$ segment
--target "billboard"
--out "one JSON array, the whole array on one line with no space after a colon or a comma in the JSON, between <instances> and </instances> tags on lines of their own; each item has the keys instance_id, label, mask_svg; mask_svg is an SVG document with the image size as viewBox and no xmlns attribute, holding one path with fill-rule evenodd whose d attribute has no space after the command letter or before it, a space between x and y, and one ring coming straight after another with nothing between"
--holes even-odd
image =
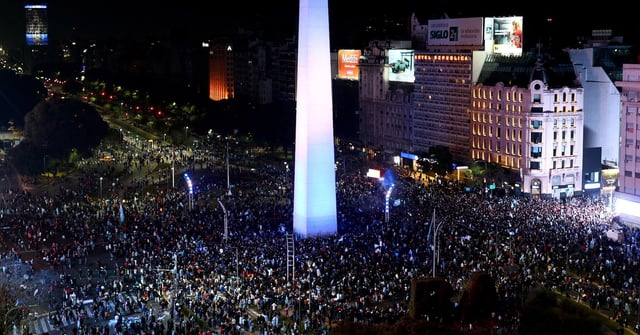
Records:
<instances>
[{"instance_id":1,"label":"billboard","mask_svg":"<svg viewBox=\"0 0 640 335\"><path fill-rule=\"evenodd\" d=\"M406 49L390 49L388 52L388 61L390 66L389 81L397 81L413 83L415 79L414 51Z\"/></svg>"},{"instance_id":2,"label":"billboard","mask_svg":"<svg viewBox=\"0 0 640 335\"><path fill-rule=\"evenodd\" d=\"M511 17L491 17L485 18L484 28L485 50L488 52L497 54L518 56L522 55L523 45L523 32L522 28L523 18L522 16L515 16Z\"/></svg>"},{"instance_id":3,"label":"billboard","mask_svg":"<svg viewBox=\"0 0 640 335\"><path fill-rule=\"evenodd\" d=\"M350 50L342 49L338 51L338 78L340 79L359 80L359 62L361 54L361 50Z\"/></svg>"},{"instance_id":4,"label":"billboard","mask_svg":"<svg viewBox=\"0 0 640 335\"><path fill-rule=\"evenodd\" d=\"M432 46L432 45L453 46L464 45L481 46L483 42L483 20L481 16L477 18L440 19L428 21L428 28L429 32L427 38L427 45Z\"/></svg>"}]
</instances>

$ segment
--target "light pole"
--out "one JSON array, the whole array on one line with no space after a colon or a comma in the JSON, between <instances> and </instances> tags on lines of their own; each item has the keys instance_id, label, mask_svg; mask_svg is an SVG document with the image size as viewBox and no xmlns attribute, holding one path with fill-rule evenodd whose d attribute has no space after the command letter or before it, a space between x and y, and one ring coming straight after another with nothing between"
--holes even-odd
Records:
<instances>
[{"instance_id":1,"label":"light pole","mask_svg":"<svg viewBox=\"0 0 640 335\"><path fill-rule=\"evenodd\" d=\"M218 203L219 203L223 210L224 216L224 239L226 243L228 240L228 218L227 211L220 199L217 199Z\"/></svg>"},{"instance_id":2,"label":"light pole","mask_svg":"<svg viewBox=\"0 0 640 335\"><path fill-rule=\"evenodd\" d=\"M184 173L184 177L187 184L187 188L189 205L189 210L192 210L193 204L193 185L191 180L188 174L186 173Z\"/></svg>"},{"instance_id":3,"label":"light pole","mask_svg":"<svg viewBox=\"0 0 640 335\"><path fill-rule=\"evenodd\" d=\"M229 142L227 137L226 148L226 167L227 185L227 195L229 196L233 195L231 193L230 187L229 160Z\"/></svg>"},{"instance_id":4,"label":"light pole","mask_svg":"<svg viewBox=\"0 0 640 335\"><path fill-rule=\"evenodd\" d=\"M175 173L174 160L175 162L174 153L174 148L172 144L171 161L172 181L172 188L175 188Z\"/></svg>"},{"instance_id":5,"label":"light pole","mask_svg":"<svg viewBox=\"0 0 640 335\"><path fill-rule=\"evenodd\" d=\"M440 228L444 222L445 221L441 222L436 226L434 226L434 230L433 241L434 249L432 267L432 276L435 277L436 275L436 265L438 262L439 255L438 254L438 246L437 235ZM435 225L435 208L433 212L432 225Z\"/></svg>"},{"instance_id":6,"label":"light pole","mask_svg":"<svg viewBox=\"0 0 640 335\"><path fill-rule=\"evenodd\" d=\"M393 188L394 188L395 184L392 183L389 187L385 193L385 222L388 223L390 218L390 204L389 204Z\"/></svg>"},{"instance_id":7,"label":"light pole","mask_svg":"<svg viewBox=\"0 0 640 335\"><path fill-rule=\"evenodd\" d=\"M100 177L99 180L100 196L100 200L102 200L103 196L103 190L102 192L103 188L102 189L103 185L103 177Z\"/></svg>"},{"instance_id":8,"label":"light pole","mask_svg":"<svg viewBox=\"0 0 640 335\"><path fill-rule=\"evenodd\" d=\"M177 320L176 310L176 306L178 291L178 281L177 279L178 275L177 254L175 251L173 255L174 262L174 266L173 270L174 278L173 277L174 285L174 296L172 300L172 311L173 329L174 334L176 334Z\"/></svg>"}]
</instances>

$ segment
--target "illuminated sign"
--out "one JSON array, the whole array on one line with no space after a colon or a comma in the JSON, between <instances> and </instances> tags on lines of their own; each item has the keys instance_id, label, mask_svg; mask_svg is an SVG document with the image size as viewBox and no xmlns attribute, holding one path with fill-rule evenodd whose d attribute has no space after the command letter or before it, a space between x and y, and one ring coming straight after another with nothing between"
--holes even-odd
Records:
<instances>
[{"instance_id":1,"label":"illuminated sign","mask_svg":"<svg viewBox=\"0 0 640 335\"><path fill-rule=\"evenodd\" d=\"M484 29L485 50L488 52L504 55L513 55L518 56L522 55L523 45L523 32L522 28L523 18L522 16L514 16L512 17L497 17L485 18Z\"/></svg>"},{"instance_id":2,"label":"illuminated sign","mask_svg":"<svg viewBox=\"0 0 640 335\"><path fill-rule=\"evenodd\" d=\"M429 31L427 39L427 45L448 45L452 46L461 45L472 45L481 46L483 41L483 19L480 17L476 18L442 19L428 21L428 27Z\"/></svg>"},{"instance_id":3,"label":"illuminated sign","mask_svg":"<svg viewBox=\"0 0 640 335\"><path fill-rule=\"evenodd\" d=\"M381 174L380 170L374 169L369 169L366 175L367 177L371 178L380 179L381 175Z\"/></svg>"},{"instance_id":4,"label":"illuminated sign","mask_svg":"<svg viewBox=\"0 0 640 335\"><path fill-rule=\"evenodd\" d=\"M397 81L413 83L415 80L415 76L414 51L405 49L392 49L388 51L388 59L390 67L389 81Z\"/></svg>"},{"instance_id":5,"label":"illuminated sign","mask_svg":"<svg viewBox=\"0 0 640 335\"><path fill-rule=\"evenodd\" d=\"M359 62L361 54L361 50L338 50L338 78L342 79L359 80Z\"/></svg>"}]
</instances>

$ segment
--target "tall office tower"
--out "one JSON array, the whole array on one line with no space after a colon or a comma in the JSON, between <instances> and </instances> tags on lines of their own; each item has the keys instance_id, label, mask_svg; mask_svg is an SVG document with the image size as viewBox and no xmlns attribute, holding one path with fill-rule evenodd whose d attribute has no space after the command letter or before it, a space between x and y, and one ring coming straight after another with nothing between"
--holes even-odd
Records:
<instances>
[{"instance_id":1,"label":"tall office tower","mask_svg":"<svg viewBox=\"0 0 640 335\"><path fill-rule=\"evenodd\" d=\"M300 0L299 17L298 52L296 94L297 107L296 122L295 153L294 199L293 228L295 233L303 237L308 237L335 234L337 230L337 218L332 103L330 53L329 34L328 0Z\"/></svg>"},{"instance_id":2,"label":"tall office tower","mask_svg":"<svg viewBox=\"0 0 640 335\"><path fill-rule=\"evenodd\" d=\"M36 4L38 5L28 4L24 6L26 13L26 42L28 46L44 46L48 45L48 29L47 6L46 4Z\"/></svg>"},{"instance_id":3,"label":"tall office tower","mask_svg":"<svg viewBox=\"0 0 640 335\"><path fill-rule=\"evenodd\" d=\"M229 43L214 43L209 46L209 100L218 101L232 99L234 96L233 49Z\"/></svg>"}]
</instances>

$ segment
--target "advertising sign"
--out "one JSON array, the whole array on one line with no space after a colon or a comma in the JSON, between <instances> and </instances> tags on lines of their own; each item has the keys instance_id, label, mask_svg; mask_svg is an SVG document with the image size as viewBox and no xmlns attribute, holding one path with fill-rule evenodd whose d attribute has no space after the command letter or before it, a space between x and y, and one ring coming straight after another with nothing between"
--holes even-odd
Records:
<instances>
[{"instance_id":1,"label":"advertising sign","mask_svg":"<svg viewBox=\"0 0 640 335\"><path fill-rule=\"evenodd\" d=\"M489 52L505 55L513 55L518 56L522 55L523 45L523 32L522 28L523 18L522 16L516 16L512 17L499 17L485 18L484 39L485 37L485 50Z\"/></svg>"},{"instance_id":2,"label":"advertising sign","mask_svg":"<svg viewBox=\"0 0 640 335\"><path fill-rule=\"evenodd\" d=\"M391 67L389 75L389 81L397 81L413 83L415 79L414 51L406 49L389 49L388 52L388 60Z\"/></svg>"},{"instance_id":3,"label":"advertising sign","mask_svg":"<svg viewBox=\"0 0 640 335\"><path fill-rule=\"evenodd\" d=\"M428 21L428 27L429 31L427 39L427 45L440 45L447 46L466 45L481 46L483 41L483 20L481 16L477 18L440 19Z\"/></svg>"},{"instance_id":4,"label":"advertising sign","mask_svg":"<svg viewBox=\"0 0 640 335\"><path fill-rule=\"evenodd\" d=\"M361 54L361 50L348 50L342 49L338 51L338 78L340 79L359 80L359 62Z\"/></svg>"}]
</instances>

